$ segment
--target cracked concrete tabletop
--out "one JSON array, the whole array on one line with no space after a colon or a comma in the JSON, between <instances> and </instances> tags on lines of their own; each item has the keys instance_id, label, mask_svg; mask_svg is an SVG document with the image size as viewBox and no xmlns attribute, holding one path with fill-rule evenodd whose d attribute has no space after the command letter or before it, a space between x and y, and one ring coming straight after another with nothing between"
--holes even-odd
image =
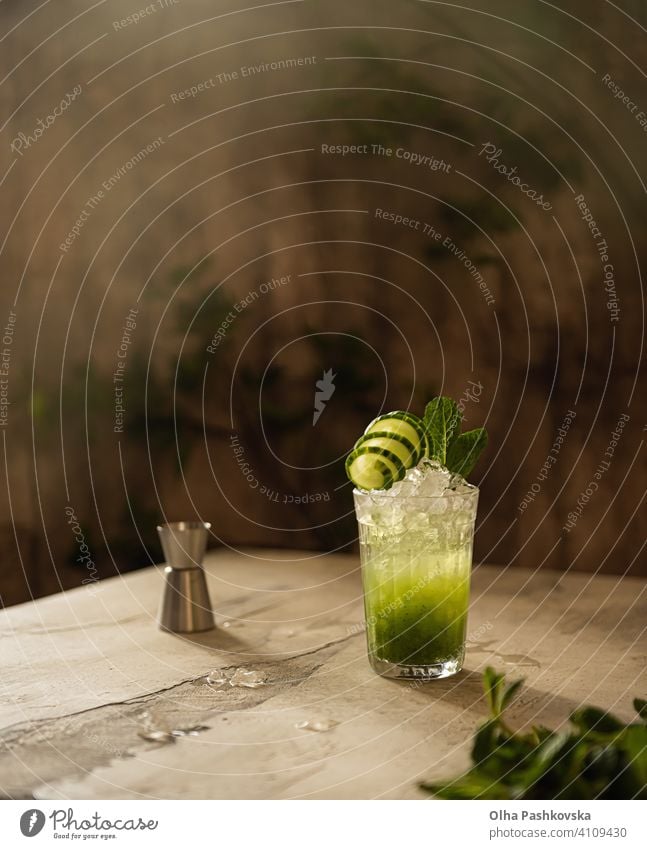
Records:
<instances>
[{"instance_id":1,"label":"cracked concrete tabletop","mask_svg":"<svg viewBox=\"0 0 647 849\"><path fill-rule=\"evenodd\" d=\"M80 799L110 798L422 798L417 781L457 774L468 765L471 736L484 714L480 674L487 663L527 682L511 711L511 722L560 725L577 705L587 701L631 718L631 697L646 694L645 663L646 582L639 579L479 566L474 572L465 670L456 677L422 685L384 680L373 673L366 660L359 562L355 556L262 550L235 553L220 549L204 560L218 627L202 635L182 636L161 632L155 621L163 583L160 569L151 568L0 611L1 694L0 703L0 793L6 798ZM265 682L254 688L207 682L210 671L220 669L225 680L241 667Z\"/></svg>"}]
</instances>

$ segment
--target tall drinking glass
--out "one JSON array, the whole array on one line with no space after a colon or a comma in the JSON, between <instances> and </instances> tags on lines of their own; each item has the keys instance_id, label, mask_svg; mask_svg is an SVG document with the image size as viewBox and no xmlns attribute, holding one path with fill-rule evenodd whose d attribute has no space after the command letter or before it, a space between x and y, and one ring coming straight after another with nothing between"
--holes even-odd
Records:
<instances>
[{"instance_id":1,"label":"tall drinking glass","mask_svg":"<svg viewBox=\"0 0 647 849\"><path fill-rule=\"evenodd\" d=\"M355 508L358 520L369 660L375 671L385 677L425 680L447 677L461 670L464 658L474 530L479 489L465 482L456 488L435 496L390 494L389 490L366 492L354 489Z\"/></svg>"}]
</instances>

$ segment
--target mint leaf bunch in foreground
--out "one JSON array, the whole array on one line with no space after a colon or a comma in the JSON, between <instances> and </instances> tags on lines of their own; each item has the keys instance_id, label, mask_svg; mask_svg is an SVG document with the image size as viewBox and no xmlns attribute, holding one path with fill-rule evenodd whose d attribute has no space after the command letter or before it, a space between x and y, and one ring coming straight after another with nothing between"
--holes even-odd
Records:
<instances>
[{"instance_id":1,"label":"mint leaf bunch in foreground","mask_svg":"<svg viewBox=\"0 0 647 849\"><path fill-rule=\"evenodd\" d=\"M526 799L647 799L647 700L635 699L633 704L639 720L627 725L611 714L591 706L582 707L570 716L571 729L555 731L536 725L528 733L513 732L502 716L522 686L522 679L506 685L505 676L488 667L484 675L484 687L491 715L480 727L475 736L471 754L473 765L465 774L450 781L421 784L422 788L442 799L496 799L503 800Z\"/></svg>"},{"instance_id":2,"label":"mint leaf bunch in foreground","mask_svg":"<svg viewBox=\"0 0 647 849\"><path fill-rule=\"evenodd\" d=\"M404 478L407 472L425 458L435 460L450 471L465 478L470 474L487 443L487 434L484 427L461 433L462 416L456 401L444 396L440 396L427 403L423 419L408 411L396 411L379 416L370 422L363 434L356 442L346 461L346 471L349 478L356 487L364 490L387 489Z\"/></svg>"}]
</instances>

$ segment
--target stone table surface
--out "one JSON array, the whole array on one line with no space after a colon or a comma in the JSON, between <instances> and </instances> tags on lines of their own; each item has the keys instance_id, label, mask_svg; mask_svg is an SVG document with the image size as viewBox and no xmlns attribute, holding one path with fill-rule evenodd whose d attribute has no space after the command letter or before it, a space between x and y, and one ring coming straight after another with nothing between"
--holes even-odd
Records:
<instances>
[{"instance_id":1,"label":"stone table surface","mask_svg":"<svg viewBox=\"0 0 647 849\"><path fill-rule=\"evenodd\" d=\"M385 680L373 674L366 659L359 567L357 556L259 550L234 553L223 549L209 555L204 561L219 628L193 637L165 634L155 625L163 578L158 568L151 568L0 611L1 696L0 701L0 792L7 798L76 799L117 798L424 798L417 786L419 779L452 776L468 765L471 736L485 713L480 674L487 663L527 682L511 711L511 722L558 725L584 700L614 710L627 719L632 716L631 697L645 694L646 582L638 579L481 566L475 568L465 670L456 677L421 685ZM211 686L204 679L211 669L228 667L259 671L267 682L258 688ZM322 732L296 727L307 720L335 725Z\"/></svg>"}]
</instances>

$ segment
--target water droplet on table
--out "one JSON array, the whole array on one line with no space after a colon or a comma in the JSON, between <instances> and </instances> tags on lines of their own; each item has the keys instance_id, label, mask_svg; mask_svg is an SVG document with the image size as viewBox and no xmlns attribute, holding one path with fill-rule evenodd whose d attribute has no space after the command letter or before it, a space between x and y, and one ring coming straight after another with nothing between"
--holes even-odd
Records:
<instances>
[{"instance_id":1,"label":"water droplet on table","mask_svg":"<svg viewBox=\"0 0 647 849\"><path fill-rule=\"evenodd\" d=\"M324 732L330 730L339 724L337 721L330 719L315 719L311 720L304 720L295 724L296 729L318 732Z\"/></svg>"},{"instance_id":2,"label":"water droplet on table","mask_svg":"<svg viewBox=\"0 0 647 849\"><path fill-rule=\"evenodd\" d=\"M137 733L141 738L147 741L165 743L174 742L174 737L171 732L160 729L154 729L150 730L141 730Z\"/></svg>"},{"instance_id":3,"label":"water droplet on table","mask_svg":"<svg viewBox=\"0 0 647 849\"><path fill-rule=\"evenodd\" d=\"M507 665L522 667L531 667L540 668L540 663L530 656L523 654L499 654L500 659Z\"/></svg>"},{"instance_id":4,"label":"water droplet on table","mask_svg":"<svg viewBox=\"0 0 647 849\"><path fill-rule=\"evenodd\" d=\"M143 711L138 718L142 725L138 732L138 736L147 741L161 743L166 743L175 742L175 738L169 728L163 721L159 721L155 716L148 711Z\"/></svg>"},{"instance_id":5,"label":"water droplet on table","mask_svg":"<svg viewBox=\"0 0 647 849\"><path fill-rule=\"evenodd\" d=\"M501 653L492 648L496 644L496 640L480 641L472 641L468 640L466 643L466 649L471 652L475 653L491 655L495 660L510 666L541 668L541 663L529 655L517 653Z\"/></svg>"},{"instance_id":6,"label":"water droplet on table","mask_svg":"<svg viewBox=\"0 0 647 849\"><path fill-rule=\"evenodd\" d=\"M193 736L198 736L202 732L207 730L211 727L204 725L197 725L187 728L175 729L171 732L174 737Z\"/></svg>"}]
</instances>

